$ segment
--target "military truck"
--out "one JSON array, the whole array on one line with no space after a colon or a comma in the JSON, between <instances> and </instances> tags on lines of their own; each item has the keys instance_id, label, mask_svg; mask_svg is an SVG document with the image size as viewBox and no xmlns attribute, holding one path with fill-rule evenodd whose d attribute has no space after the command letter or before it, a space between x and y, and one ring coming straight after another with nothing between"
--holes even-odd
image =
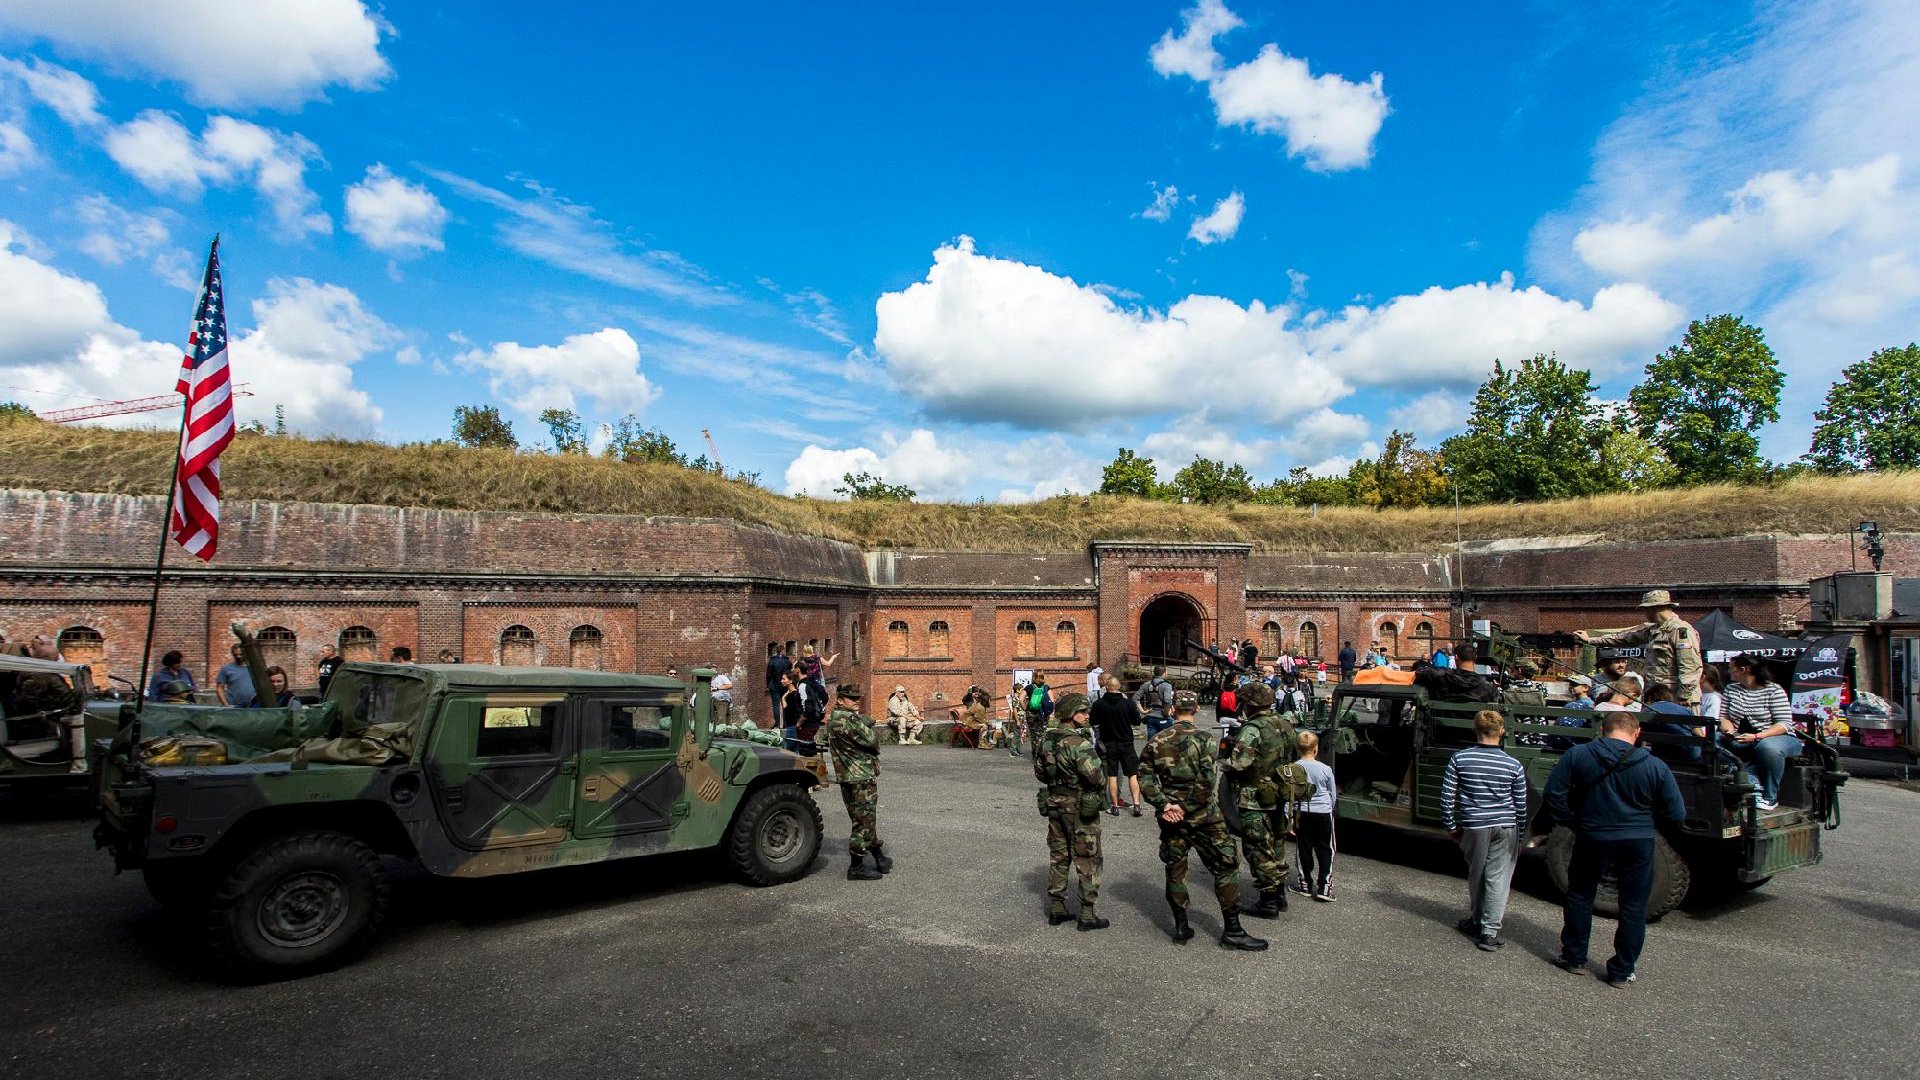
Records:
<instances>
[{"instance_id":1,"label":"military truck","mask_svg":"<svg viewBox=\"0 0 1920 1080\"><path fill-rule=\"evenodd\" d=\"M1376 823L1406 832L1443 837L1440 794L1444 769L1455 751L1474 744L1473 717L1481 708L1501 711L1508 735L1504 748L1525 766L1529 787L1529 825L1523 846L1544 857L1551 880L1565 891L1574 835L1549 821L1541 801L1546 781L1564 750L1600 735L1597 727L1563 725L1559 721L1592 722L1597 714L1529 703L1492 703L1435 701L1419 686L1342 684L1322 719L1323 756L1340 782L1335 813L1342 818ZM1667 913L1690 896L1756 888L1778 873L1820 862L1822 832L1840 824L1838 790L1847 778L1832 748L1806 739L1804 755L1789 764L1776 811L1758 810L1752 785L1731 755L1700 736L1658 730L1677 718L1644 711L1642 742L1672 768L1686 806L1685 820L1656 839L1649 919ZM1596 898L1596 909L1607 915L1618 914L1617 885L1609 875Z\"/></svg>"},{"instance_id":2,"label":"military truck","mask_svg":"<svg viewBox=\"0 0 1920 1080\"><path fill-rule=\"evenodd\" d=\"M91 681L91 671L87 666L0 652L0 793L42 793L64 788L83 790L87 783L85 746L87 717L83 707L99 695ZM49 708L22 707L14 692L27 679L63 688L62 699Z\"/></svg>"},{"instance_id":3,"label":"military truck","mask_svg":"<svg viewBox=\"0 0 1920 1080\"><path fill-rule=\"evenodd\" d=\"M119 870L140 870L155 898L204 925L210 953L225 967L253 977L301 973L340 963L372 941L389 900L384 857L409 861L439 876L474 878L697 849L716 849L739 878L761 886L802 877L818 852L823 824L811 792L827 775L819 757L713 735L710 670L697 670L692 688L675 679L553 668L352 663L340 668L320 705L278 709L146 706L137 745L127 729L95 744L97 844L110 849Z\"/></svg>"}]
</instances>

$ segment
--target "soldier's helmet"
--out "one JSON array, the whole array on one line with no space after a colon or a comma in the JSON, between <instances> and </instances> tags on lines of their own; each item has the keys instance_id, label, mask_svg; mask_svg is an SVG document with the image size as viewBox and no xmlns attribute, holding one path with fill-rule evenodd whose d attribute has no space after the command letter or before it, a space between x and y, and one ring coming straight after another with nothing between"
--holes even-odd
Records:
<instances>
[{"instance_id":1,"label":"soldier's helmet","mask_svg":"<svg viewBox=\"0 0 1920 1080\"><path fill-rule=\"evenodd\" d=\"M1272 688L1263 682L1254 682L1241 689L1238 695L1238 701L1242 708L1258 711L1270 710L1275 704L1276 699Z\"/></svg>"},{"instance_id":2,"label":"soldier's helmet","mask_svg":"<svg viewBox=\"0 0 1920 1080\"><path fill-rule=\"evenodd\" d=\"M864 695L858 685L850 683L842 683L836 689L836 693L839 698L853 702L860 702Z\"/></svg>"},{"instance_id":3,"label":"soldier's helmet","mask_svg":"<svg viewBox=\"0 0 1920 1080\"><path fill-rule=\"evenodd\" d=\"M1088 712L1090 707L1087 699L1083 694L1075 693L1068 693L1061 696L1057 704L1057 715L1064 718L1069 718L1079 713Z\"/></svg>"},{"instance_id":4,"label":"soldier's helmet","mask_svg":"<svg viewBox=\"0 0 1920 1080\"><path fill-rule=\"evenodd\" d=\"M1186 712L1197 711L1199 704L1198 694L1190 690L1176 690L1173 696L1173 709L1177 712Z\"/></svg>"}]
</instances>

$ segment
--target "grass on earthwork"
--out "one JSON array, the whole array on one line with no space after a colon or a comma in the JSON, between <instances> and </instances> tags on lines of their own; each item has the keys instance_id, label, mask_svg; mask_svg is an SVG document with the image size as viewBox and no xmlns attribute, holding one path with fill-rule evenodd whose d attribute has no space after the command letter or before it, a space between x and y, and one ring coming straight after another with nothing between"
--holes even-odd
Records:
<instances>
[{"instance_id":1,"label":"grass on earthwork","mask_svg":"<svg viewBox=\"0 0 1920 1080\"><path fill-rule=\"evenodd\" d=\"M1023 505L852 503L783 496L763 488L669 465L620 463L605 458L466 449L455 446L241 435L222 457L223 486L228 500L294 501L450 509L725 518L877 548L1042 552L1080 551L1091 540L1245 541L1269 551L1437 551L1456 539L1452 507L1396 510L1181 505L1102 496L1064 496ZM1876 520L1884 531L1920 531L1920 472L1800 478L1760 487L1709 486L1652 493L1465 508L1458 521L1465 540L1589 535L1620 541L1709 538L1767 532L1826 533L1849 531L1859 520ZM162 496L175 445L174 432L74 427L24 420L0 424L0 487Z\"/></svg>"}]
</instances>

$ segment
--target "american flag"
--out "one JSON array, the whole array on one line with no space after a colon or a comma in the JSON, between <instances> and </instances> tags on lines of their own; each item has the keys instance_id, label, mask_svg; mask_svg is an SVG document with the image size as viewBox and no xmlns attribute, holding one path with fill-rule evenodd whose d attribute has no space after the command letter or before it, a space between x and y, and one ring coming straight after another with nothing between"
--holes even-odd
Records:
<instances>
[{"instance_id":1,"label":"american flag","mask_svg":"<svg viewBox=\"0 0 1920 1080\"><path fill-rule=\"evenodd\" d=\"M171 534L188 552L206 561L214 557L218 539L220 485L218 457L234 437L234 423L228 362L228 337L222 296L217 236L210 250L192 328L176 388L186 399L186 411L177 464L177 481L171 515Z\"/></svg>"}]
</instances>

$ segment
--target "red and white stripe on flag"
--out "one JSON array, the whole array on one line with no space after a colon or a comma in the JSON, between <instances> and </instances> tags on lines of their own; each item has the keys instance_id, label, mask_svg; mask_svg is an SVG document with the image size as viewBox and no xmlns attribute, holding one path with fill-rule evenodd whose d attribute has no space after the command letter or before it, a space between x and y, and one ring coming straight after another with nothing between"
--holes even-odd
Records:
<instances>
[{"instance_id":1,"label":"red and white stripe on flag","mask_svg":"<svg viewBox=\"0 0 1920 1080\"><path fill-rule=\"evenodd\" d=\"M171 512L171 531L175 540L190 553L204 560L213 558L218 546L220 485L218 457L234 437L234 422L228 361L227 334L216 238L209 254L193 324L176 389L186 397L186 411L177 463L177 480Z\"/></svg>"}]
</instances>

